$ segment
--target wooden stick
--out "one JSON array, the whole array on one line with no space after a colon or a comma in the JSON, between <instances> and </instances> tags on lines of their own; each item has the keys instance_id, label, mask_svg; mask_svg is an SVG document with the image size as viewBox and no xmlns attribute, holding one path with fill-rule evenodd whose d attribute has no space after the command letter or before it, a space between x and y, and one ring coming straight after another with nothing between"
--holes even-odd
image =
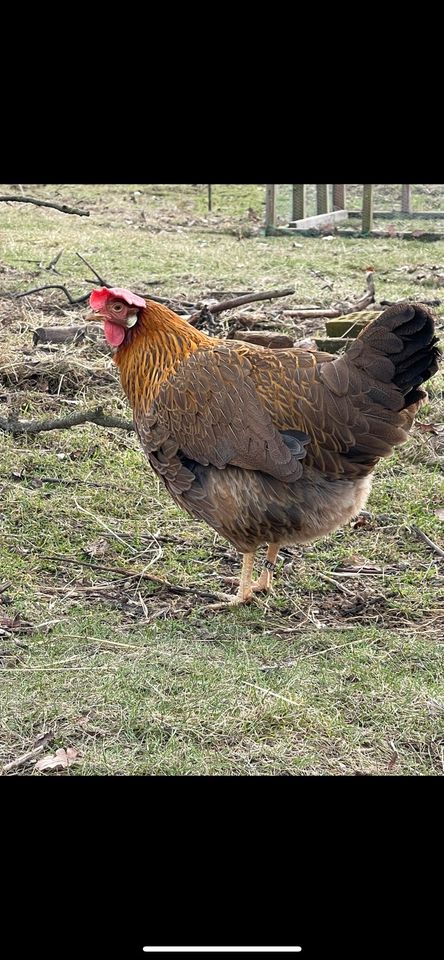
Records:
<instances>
[{"instance_id":1,"label":"wooden stick","mask_svg":"<svg viewBox=\"0 0 444 960\"><path fill-rule=\"evenodd\" d=\"M75 343L80 341L90 334L97 336L102 333L102 326L99 324L88 323L81 326L76 326L62 327L58 326L48 327L40 327L35 330L33 334L33 344L37 345L40 343Z\"/></svg>"},{"instance_id":2,"label":"wooden stick","mask_svg":"<svg viewBox=\"0 0 444 960\"><path fill-rule=\"evenodd\" d=\"M44 743L22 755L14 760L3 766L1 773L4 774L10 771L26 764L30 760L34 759L47 747L48 742L47 739ZM24 668L15 668L19 670Z\"/></svg>"},{"instance_id":3,"label":"wooden stick","mask_svg":"<svg viewBox=\"0 0 444 960\"><path fill-rule=\"evenodd\" d=\"M328 575L318 571L316 575L321 579L324 580L334 586L335 588L349 597L354 597L354 593L343 585L342 583L338 582Z\"/></svg>"},{"instance_id":4,"label":"wooden stick","mask_svg":"<svg viewBox=\"0 0 444 960\"><path fill-rule=\"evenodd\" d=\"M272 349L279 349L292 348L294 345L294 338L286 335L268 331L237 331L227 336L227 339L233 339L255 344Z\"/></svg>"},{"instance_id":5,"label":"wooden stick","mask_svg":"<svg viewBox=\"0 0 444 960\"><path fill-rule=\"evenodd\" d=\"M60 419L35 421L21 421L11 417L8 419L0 418L0 430L16 436L23 433L33 435L43 432L61 429L67 429L90 422L105 428L115 427L129 431L135 431L134 424L130 421L123 420L119 418L105 415L102 407L98 407L94 410L80 412Z\"/></svg>"},{"instance_id":6,"label":"wooden stick","mask_svg":"<svg viewBox=\"0 0 444 960\"><path fill-rule=\"evenodd\" d=\"M39 206L52 208L64 213L90 217L90 212L76 208L72 208L65 204L60 204L53 202L38 199L27 196L5 195L0 195L0 202L19 202L30 203Z\"/></svg>"},{"instance_id":7,"label":"wooden stick","mask_svg":"<svg viewBox=\"0 0 444 960\"><path fill-rule=\"evenodd\" d=\"M393 305L398 302L402 302L405 300L417 303L419 298L415 297L404 297L402 301L398 301L384 300L379 301L379 305L383 307ZM432 306L440 306L443 302L439 299L425 299L421 297L420 303L425 305Z\"/></svg>"},{"instance_id":8,"label":"wooden stick","mask_svg":"<svg viewBox=\"0 0 444 960\"><path fill-rule=\"evenodd\" d=\"M292 296L295 292L294 288L286 288L288 289L267 291L261 293L247 294L212 305L207 308L210 313L215 314L246 304L262 301Z\"/></svg>"},{"instance_id":9,"label":"wooden stick","mask_svg":"<svg viewBox=\"0 0 444 960\"><path fill-rule=\"evenodd\" d=\"M220 594L207 591L202 591L193 587L177 586L161 578L143 571L128 571L122 568L83 561L80 559L72 559L62 555L47 555L41 554L41 559L58 560L68 563L86 567L93 570L115 573L119 575L124 579L132 579L147 580L167 589L171 592L181 595L190 593L205 599L219 599Z\"/></svg>"},{"instance_id":10,"label":"wooden stick","mask_svg":"<svg viewBox=\"0 0 444 960\"><path fill-rule=\"evenodd\" d=\"M76 251L76 254L79 258L90 270L94 275L101 285L109 288L113 285L105 281L101 276L91 265L81 254Z\"/></svg>"},{"instance_id":11,"label":"wooden stick","mask_svg":"<svg viewBox=\"0 0 444 960\"><path fill-rule=\"evenodd\" d=\"M64 638L82 640L86 642L91 642L111 645L115 647L140 651L144 649L143 645L127 644L110 639L88 636L64 634Z\"/></svg>"},{"instance_id":12,"label":"wooden stick","mask_svg":"<svg viewBox=\"0 0 444 960\"><path fill-rule=\"evenodd\" d=\"M444 557L444 550L436 544L421 530L416 526L411 527L412 532L428 546L436 553L441 557Z\"/></svg>"},{"instance_id":13,"label":"wooden stick","mask_svg":"<svg viewBox=\"0 0 444 960\"><path fill-rule=\"evenodd\" d=\"M343 315L344 311L337 309L310 308L305 310L289 310L283 311L283 316L301 319L324 318L334 319Z\"/></svg>"},{"instance_id":14,"label":"wooden stick","mask_svg":"<svg viewBox=\"0 0 444 960\"><path fill-rule=\"evenodd\" d=\"M26 291L0 294L0 298L5 299L17 299L47 290L52 289L58 289L63 291L71 305L76 305L87 302L90 296L90 292L76 299L73 298L65 286L60 284L50 284L35 288Z\"/></svg>"}]
</instances>

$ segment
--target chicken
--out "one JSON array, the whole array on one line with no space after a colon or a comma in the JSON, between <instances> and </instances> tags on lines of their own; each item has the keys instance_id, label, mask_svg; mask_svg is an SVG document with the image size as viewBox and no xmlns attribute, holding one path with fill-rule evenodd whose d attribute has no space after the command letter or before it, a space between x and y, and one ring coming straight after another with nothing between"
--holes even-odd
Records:
<instances>
[{"instance_id":1,"label":"chicken","mask_svg":"<svg viewBox=\"0 0 444 960\"><path fill-rule=\"evenodd\" d=\"M227 341L206 336L161 304L141 298L122 288L100 288L91 293L92 320L100 316L130 405L141 446L175 502L195 518L204 521L244 554L236 604L250 600L254 591L269 591L280 546L307 543L349 522L367 504L375 464L407 439L415 414L427 395L420 387L437 371L439 354L432 313L422 304L400 303L388 308L364 329L345 354L338 357L291 348L272 350L238 341ZM267 543L267 558L258 581L252 582L256 550Z\"/></svg>"}]
</instances>

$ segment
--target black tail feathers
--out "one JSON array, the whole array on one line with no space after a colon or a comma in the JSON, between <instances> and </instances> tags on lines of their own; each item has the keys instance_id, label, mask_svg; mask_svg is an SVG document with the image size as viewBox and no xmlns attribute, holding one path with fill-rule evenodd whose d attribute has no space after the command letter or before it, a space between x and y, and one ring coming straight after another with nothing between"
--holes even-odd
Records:
<instances>
[{"instance_id":1,"label":"black tail feathers","mask_svg":"<svg viewBox=\"0 0 444 960\"><path fill-rule=\"evenodd\" d=\"M406 407L419 401L424 395L418 388L437 372L440 355L435 334L435 325L432 313L426 306L419 303L401 302L386 309L380 316L361 332L358 340L369 349L368 362L372 365L379 354L389 359L395 368L390 379L404 395Z\"/></svg>"}]
</instances>

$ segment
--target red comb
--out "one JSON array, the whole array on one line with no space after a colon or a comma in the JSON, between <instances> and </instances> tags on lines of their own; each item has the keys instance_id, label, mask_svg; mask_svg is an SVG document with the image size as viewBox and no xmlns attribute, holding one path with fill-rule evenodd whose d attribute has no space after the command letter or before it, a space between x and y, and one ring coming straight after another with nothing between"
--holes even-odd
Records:
<instances>
[{"instance_id":1,"label":"red comb","mask_svg":"<svg viewBox=\"0 0 444 960\"><path fill-rule=\"evenodd\" d=\"M91 308L96 311L102 309L105 305L110 297L115 297L119 298L131 306L146 307L146 301L141 297L124 288L111 288L104 287L93 290L91 294L89 303Z\"/></svg>"}]
</instances>

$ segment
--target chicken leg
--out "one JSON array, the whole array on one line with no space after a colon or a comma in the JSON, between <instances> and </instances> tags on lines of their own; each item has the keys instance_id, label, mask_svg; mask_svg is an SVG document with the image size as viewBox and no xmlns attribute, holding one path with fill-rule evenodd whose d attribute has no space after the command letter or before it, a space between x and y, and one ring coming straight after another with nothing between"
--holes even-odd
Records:
<instances>
[{"instance_id":1,"label":"chicken leg","mask_svg":"<svg viewBox=\"0 0 444 960\"><path fill-rule=\"evenodd\" d=\"M238 586L238 591L236 595L227 595L223 601L207 606L206 610L217 610L228 606L239 605L247 602L252 599L253 595L252 578L255 556L255 550L254 552L243 554L243 561L240 579L234 581Z\"/></svg>"},{"instance_id":2,"label":"chicken leg","mask_svg":"<svg viewBox=\"0 0 444 960\"><path fill-rule=\"evenodd\" d=\"M271 589L276 560L279 550L279 544L270 544L268 548L266 561L260 576L258 580L252 583L252 590L255 592L269 592Z\"/></svg>"},{"instance_id":3,"label":"chicken leg","mask_svg":"<svg viewBox=\"0 0 444 960\"><path fill-rule=\"evenodd\" d=\"M255 593L258 592L269 592L271 588L276 559L279 551L279 544L270 544L268 548L266 561L259 579L251 582L251 591ZM241 578L231 577L224 578L225 582L238 587L240 593L244 568L243 568ZM250 555L244 555L244 558Z\"/></svg>"}]
</instances>

